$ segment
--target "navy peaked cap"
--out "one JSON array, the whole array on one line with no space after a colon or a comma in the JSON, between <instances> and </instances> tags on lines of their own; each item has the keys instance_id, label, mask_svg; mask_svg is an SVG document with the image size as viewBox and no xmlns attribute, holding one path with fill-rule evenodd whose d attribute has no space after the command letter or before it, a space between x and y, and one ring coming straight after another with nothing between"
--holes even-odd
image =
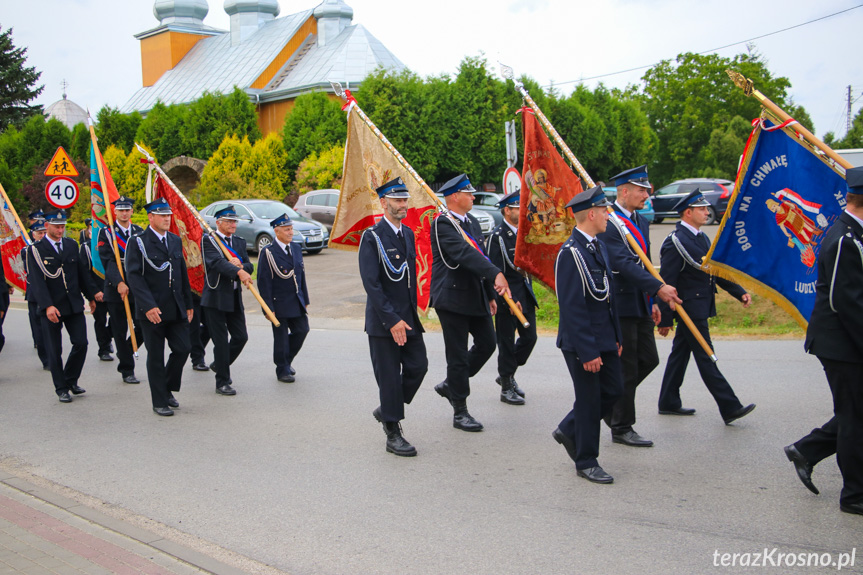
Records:
<instances>
[{"instance_id":1,"label":"navy peaked cap","mask_svg":"<svg viewBox=\"0 0 863 575\"><path fill-rule=\"evenodd\" d=\"M594 207L606 207L611 205L608 201L601 187L595 186L574 196L565 207L571 208L574 213Z\"/></svg>"}]
</instances>

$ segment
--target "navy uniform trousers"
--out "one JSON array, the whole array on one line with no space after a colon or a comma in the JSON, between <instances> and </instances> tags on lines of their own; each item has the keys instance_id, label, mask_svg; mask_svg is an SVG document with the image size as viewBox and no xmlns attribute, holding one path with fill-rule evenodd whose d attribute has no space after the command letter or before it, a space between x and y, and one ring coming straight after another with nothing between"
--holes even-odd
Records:
<instances>
[{"instance_id":1,"label":"navy uniform trousers","mask_svg":"<svg viewBox=\"0 0 863 575\"><path fill-rule=\"evenodd\" d=\"M40 323L42 335L49 361L49 365L56 391L58 395L77 385L85 362L88 345L87 333L85 316L83 312L66 315L62 315L57 323L51 322L44 313L40 317ZM62 333L64 325L68 333L71 345L71 350L64 365L62 357Z\"/></svg>"},{"instance_id":2,"label":"navy uniform trousers","mask_svg":"<svg viewBox=\"0 0 863 575\"><path fill-rule=\"evenodd\" d=\"M378 383L382 417L383 421L396 422L404 419L404 404L410 404L420 387L428 368L426 348L421 334L408 337L404 346L397 345L392 337L369 336L370 355L376 380Z\"/></svg>"},{"instance_id":3,"label":"navy uniform trousers","mask_svg":"<svg viewBox=\"0 0 863 575\"><path fill-rule=\"evenodd\" d=\"M233 384L230 374L230 367L239 356L248 340L248 335L242 303L242 289L237 281L238 287L233 289L234 305L234 311L230 312L223 311L214 307L202 306L203 316L208 332L213 343L214 365L216 387Z\"/></svg>"}]
</instances>

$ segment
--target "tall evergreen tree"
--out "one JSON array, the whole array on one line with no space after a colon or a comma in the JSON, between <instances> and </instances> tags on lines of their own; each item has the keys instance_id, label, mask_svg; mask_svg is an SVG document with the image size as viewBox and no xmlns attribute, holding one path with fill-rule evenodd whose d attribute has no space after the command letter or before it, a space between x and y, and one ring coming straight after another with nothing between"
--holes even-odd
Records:
<instances>
[{"instance_id":1,"label":"tall evergreen tree","mask_svg":"<svg viewBox=\"0 0 863 575\"><path fill-rule=\"evenodd\" d=\"M29 116L42 112L42 105L29 105L28 103L37 97L43 90L44 86L34 87L42 73L35 71L35 67L25 67L27 48L16 48L12 39L12 27L0 33L0 133L10 124L20 126Z\"/></svg>"}]
</instances>

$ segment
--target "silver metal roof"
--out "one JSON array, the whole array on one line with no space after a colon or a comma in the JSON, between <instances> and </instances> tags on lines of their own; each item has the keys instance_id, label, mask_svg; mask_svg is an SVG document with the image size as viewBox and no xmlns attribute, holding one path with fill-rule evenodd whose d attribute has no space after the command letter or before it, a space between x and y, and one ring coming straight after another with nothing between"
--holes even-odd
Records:
<instances>
[{"instance_id":1,"label":"silver metal roof","mask_svg":"<svg viewBox=\"0 0 863 575\"><path fill-rule=\"evenodd\" d=\"M398 70L405 68L402 63L361 25L346 26L334 39L329 39L324 47L319 46L313 37L308 39L269 84L262 90L251 89L250 85L259 77L306 20L312 15L312 9L279 18L265 24L249 38L236 46L232 46L230 32L200 40L178 64L174 69L165 72L153 86L139 89L122 108L121 112L128 113L136 110L147 113L159 99L165 104L188 103L200 97L205 91L229 93L235 85L251 94L258 94L262 102L293 97L303 92L318 88L330 90L329 81L333 80L357 84L378 66Z\"/></svg>"},{"instance_id":2,"label":"silver metal roof","mask_svg":"<svg viewBox=\"0 0 863 575\"><path fill-rule=\"evenodd\" d=\"M49 118L55 118L64 124L71 130L79 123L87 123L88 116L86 111L78 105L70 100L68 100L64 94L62 99L50 105L45 111L45 116Z\"/></svg>"}]
</instances>

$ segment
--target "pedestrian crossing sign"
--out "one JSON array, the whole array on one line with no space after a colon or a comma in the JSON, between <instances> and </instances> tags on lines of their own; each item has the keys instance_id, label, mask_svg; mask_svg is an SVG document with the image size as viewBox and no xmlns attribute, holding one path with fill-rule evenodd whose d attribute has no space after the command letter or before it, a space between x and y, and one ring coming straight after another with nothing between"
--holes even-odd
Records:
<instances>
[{"instance_id":1,"label":"pedestrian crossing sign","mask_svg":"<svg viewBox=\"0 0 863 575\"><path fill-rule=\"evenodd\" d=\"M61 145L55 153L48 165L44 173L45 176L53 177L58 176L65 176L78 177L79 174L72 161L67 153Z\"/></svg>"}]
</instances>

